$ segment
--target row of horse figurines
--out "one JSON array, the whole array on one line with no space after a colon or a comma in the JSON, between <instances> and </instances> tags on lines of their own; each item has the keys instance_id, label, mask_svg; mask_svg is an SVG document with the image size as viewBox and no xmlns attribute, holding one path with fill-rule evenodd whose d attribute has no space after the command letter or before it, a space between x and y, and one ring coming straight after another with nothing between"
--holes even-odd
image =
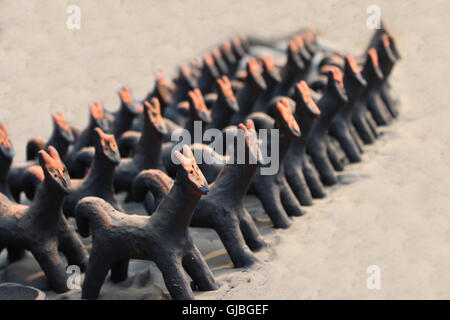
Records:
<instances>
[{"instance_id":1,"label":"row of horse figurines","mask_svg":"<svg viewBox=\"0 0 450 320\"><path fill-rule=\"evenodd\" d=\"M250 192L256 195L276 228L287 228L292 224L292 217L304 214L301 206L312 205L312 199L325 197L325 186L337 183L336 171L342 171L345 163L361 161L362 145L373 142L377 135L377 126L386 124L398 114L395 100L391 96L387 78L399 57L393 38L384 28L375 33L368 50L360 59L321 47L312 31L305 31L288 41L286 62L280 70L267 54L257 59L251 57L251 50L278 51L277 43L239 37L204 57L202 66L192 63L191 68L183 66L173 84L159 77L154 89L141 104L135 102L128 88L120 89L121 108L115 113L105 111L101 103L91 104L89 125L82 131L68 125L62 114L53 114L54 129L50 139L34 138L27 143L27 163L12 163L14 152L4 122L0 127L0 249L7 248L9 261L19 260L28 249L40 264L53 290L60 292L68 291L65 264L58 252L63 253L69 265L77 265L86 272L81 298L96 299L107 274L111 269L111 280L118 282L127 278L129 258L153 260L161 270L167 288L173 299L192 299L194 295L183 269L187 272L198 290L215 290L217 285L211 272L189 234L188 226L215 229L235 267L247 267L258 261L253 252L265 248L265 242L244 204L245 195ZM219 155L206 145L199 143L183 147L183 153L173 150L175 143L169 140L172 132L180 128L193 132L195 121L202 121L206 128L218 128L233 144L245 140L245 162L225 161L236 154ZM268 175L261 174L261 151L256 129L279 129L278 147L280 168L276 174ZM127 192L127 201L142 202L149 216L125 214L116 194L123 191ZM92 236L92 248L89 254L68 221L69 216L76 218L78 233L84 237ZM215 164L197 164L194 155L204 152L221 159ZM19 204L22 191L33 202L28 206ZM179 163L172 162L172 153Z\"/></svg>"}]
</instances>

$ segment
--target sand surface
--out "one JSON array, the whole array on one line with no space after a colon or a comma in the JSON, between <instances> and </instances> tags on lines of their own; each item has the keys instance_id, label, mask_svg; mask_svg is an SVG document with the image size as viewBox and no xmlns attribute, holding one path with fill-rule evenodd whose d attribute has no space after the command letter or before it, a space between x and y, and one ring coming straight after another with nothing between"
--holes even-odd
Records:
<instances>
[{"instance_id":1,"label":"sand surface","mask_svg":"<svg viewBox=\"0 0 450 320\"><path fill-rule=\"evenodd\" d=\"M122 85L130 85L136 98L142 98L153 86L153 72L163 67L169 75L180 62L187 61L238 32L264 36L279 36L305 26L315 26L322 36L355 54L362 53L372 33L366 26L368 4L377 4L392 33L397 37L403 60L395 67L392 82L401 101L401 116L394 124L382 130L383 134L374 146L366 147L363 163L346 167L338 186L328 189L329 196L306 209L308 214L297 219L289 230L272 230L258 202L249 197L247 204L270 245L269 249L257 255L263 263L249 270L232 269L230 261L216 235L209 231L193 229L194 237L221 285L218 291L197 294L198 299L337 299L341 298L374 299L450 298L450 150L449 65L450 47L448 14L450 5L449 1L286 1L118 1L43 1L0 1L0 120L6 121L17 153L16 161L24 160L26 140L33 135L49 136L51 129L50 112L64 111L68 120L82 128L88 120L87 105L100 99L110 111L118 107L117 89ZM105 282L101 298L120 299L140 299L167 298L160 273L152 263L135 261L132 265L130 279L119 285ZM47 283L32 257L6 267L4 251L0 256L0 281L18 281L46 289ZM78 4L81 9L81 30L71 31L66 26L68 4ZM381 290L368 290L366 268L376 264L381 270ZM80 298L80 292L75 290L63 296L69 298ZM47 291L48 298L58 298L54 293Z\"/></svg>"}]
</instances>

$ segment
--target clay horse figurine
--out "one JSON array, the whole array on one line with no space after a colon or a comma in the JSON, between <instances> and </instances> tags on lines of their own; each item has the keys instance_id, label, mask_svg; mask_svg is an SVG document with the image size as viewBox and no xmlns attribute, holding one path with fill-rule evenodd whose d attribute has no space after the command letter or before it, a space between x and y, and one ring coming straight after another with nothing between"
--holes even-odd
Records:
<instances>
[{"instance_id":1,"label":"clay horse figurine","mask_svg":"<svg viewBox=\"0 0 450 320\"><path fill-rule=\"evenodd\" d=\"M46 276L52 289L59 293L68 291L66 265L60 257L58 250L63 252L69 265L77 265L84 271L87 264L88 256L87 252L79 238L62 213L62 205L64 198L71 190L70 177L55 148L49 146L49 154L42 149L38 154L40 164L44 172L45 178L38 188L33 203L29 206L12 203L5 195L0 194L0 248L5 247L23 248L30 250L40 265Z\"/></svg>"},{"instance_id":2,"label":"clay horse figurine","mask_svg":"<svg viewBox=\"0 0 450 320\"><path fill-rule=\"evenodd\" d=\"M175 156L180 162L175 182L171 190L158 207L151 217L138 215L130 215L117 211L103 199L92 197L88 197L81 200L76 207L77 223L81 236L89 236L89 230L92 230L93 245L82 291L82 299L96 299L99 295L100 290L108 271L115 262L131 258L145 260L153 260L162 272L166 286L173 299L194 299L193 293L183 269L184 268L200 290L215 290L217 286L212 274L198 249L194 244L190 235L188 227L195 208L202 195L209 191L208 185L203 175L196 165L192 152L188 146L183 146L184 155L176 151Z\"/></svg>"},{"instance_id":3,"label":"clay horse figurine","mask_svg":"<svg viewBox=\"0 0 450 320\"><path fill-rule=\"evenodd\" d=\"M260 165L261 156L257 137L254 125L251 120L247 120L246 127L241 123L235 133L233 157L234 161L227 163L220 172L209 193L201 199L195 210L190 226L202 228L210 228L216 231L224 245L235 267L248 267L255 263L257 259L250 250L259 251L265 247L264 241L252 218L244 206L244 200L254 174ZM155 170L145 170L135 179L133 190L135 199L143 202L146 209L149 214L153 212L161 200L166 196L173 184L172 179L162 172ZM237 144L239 134L243 134L245 145L245 157L243 163L238 163Z\"/></svg>"}]
</instances>

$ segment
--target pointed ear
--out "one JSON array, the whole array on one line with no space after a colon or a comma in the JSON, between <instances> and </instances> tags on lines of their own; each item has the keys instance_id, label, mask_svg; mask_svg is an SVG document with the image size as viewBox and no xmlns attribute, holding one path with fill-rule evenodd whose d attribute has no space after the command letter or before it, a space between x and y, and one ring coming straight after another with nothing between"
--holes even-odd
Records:
<instances>
[{"instance_id":1,"label":"pointed ear","mask_svg":"<svg viewBox=\"0 0 450 320\"><path fill-rule=\"evenodd\" d=\"M358 74L360 73L360 69L359 66L358 66L354 56L350 54L346 56L345 59L348 63L351 69L354 74Z\"/></svg>"},{"instance_id":2,"label":"pointed ear","mask_svg":"<svg viewBox=\"0 0 450 320\"><path fill-rule=\"evenodd\" d=\"M54 113L53 112L52 117L54 124L58 126L65 131L69 131L70 129L70 128L65 119L63 111L58 113Z\"/></svg>"},{"instance_id":3,"label":"pointed ear","mask_svg":"<svg viewBox=\"0 0 450 320\"><path fill-rule=\"evenodd\" d=\"M228 98L228 99L235 100L235 96L233 91L232 88L231 83L228 77L226 76L222 76L222 77L217 79L220 89L224 96Z\"/></svg>"},{"instance_id":4,"label":"pointed ear","mask_svg":"<svg viewBox=\"0 0 450 320\"><path fill-rule=\"evenodd\" d=\"M193 105L193 106L199 113L207 111L207 108L202 95L201 91L197 88L196 89L189 91L189 97L191 98Z\"/></svg>"},{"instance_id":5,"label":"pointed ear","mask_svg":"<svg viewBox=\"0 0 450 320\"><path fill-rule=\"evenodd\" d=\"M1 122L0 127L0 145L6 148L9 148L11 145L9 134L5 123L3 122Z\"/></svg>"},{"instance_id":6,"label":"pointed ear","mask_svg":"<svg viewBox=\"0 0 450 320\"><path fill-rule=\"evenodd\" d=\"M212 53L216 59L221 59L222 57L222 53L221 53L219 48L217 47L213 49Z\"/></svg>"},{"instance_id":7,"label":"pointed ear","mask_svg":"<svg viewBox=\"0 0 450 320\"><path fill-rule=\"evenodd\" d=\"M189 66L185 64L183 64L182 66L181 64L180 70L180 74L185 77L190 78L191 76L191 72Z\"/></svg>"},{"instance_id":8,"label":"pointed ear","mask_svg":"<svg viewBox=\"0 0 450 320\"><path fill-rule=\"evenodd\" d=\"M152 103L153 104L151 104L153 112L154 112L160 115L161 113L160 103L158 99L159 98L154 97L151 99Z\"/></svg>"},{"instance_id":9,"label":"pointed ear","mask_svg":"<svg viewBox=\"0 0 450 320\"><path fill-rule=\"evenodd\" d=\"M97 138L100 140L102 140L103 136L104 138L104 133L100 128L96 127L94 130Z\"/></svg>"},{"instance_id":10,"label":"pointed ear","mask_svg":"<svg viewBox=\"0 0 450 320\"><path fill-rule=\"evenodd\" d=\"M288 125L292 132L294 132L297 136L297 132L299 137L300 133L300 129L299 126L292 113L292 111L288 101L287 100L283 98L281 101L277 103L276 108L279 113L283 119L284 122Z\"/></svg>"},{"instance_id":11,"label":"pointed ear","mask_svg":"<svg viewBox=\"0 0 450 320\"><path fill-rule=\"evenodd\" d=\"M224 80L222 78L218 78L217 81L222 91L223 91L226 85Z\"/></svg>"},{"instance_id":12,"label":"pointed ear","mask_svg":"<svg viewBox=\"0 0 450 320\"><path fill-rule=\"evenodd\" d=\"M296 35L294 38L295 43L297 47L297 52L299 47L304 47L304 40L302 36L300 35Z\"/></svg>"},{"instance_id":13,"label":"pointed ear","mask_svg":"<svg viewBox=\"0 0 450 320\"><path fill-rule=\"evenodd\" d=\"M244 124L240 123L238 126L239 130L240 129L245 133L249 132L248 131L247 128Z\"/></svg>"},{"instance_id":14,"label":"pointed ear","mask_svg":"<svg viewBox=\"0 0 450 320\"><path fill-rule=\"evenodd\" d=\"M229 40L228 40L224 42L221 48L226 52L230 52L231 50L231 44Z\"/></svg>"},{"instance_id":15,"label":"pointed ear","mask_svg":"<svg viewBox=\"0 0 450 320\"><path fill-rule=\"evenodd\" d=\"M335 67L336 68L333 68L331 72L332 72L334 80L338 82L341 88L344 88L343 80L343 76L342 72L339 68Z\"/></svg>"},{"instance_id":16,"label":"pointed ear","mask_svg":"<svg viewBox=\"0 0 450 320\"><path fill-rule=\"evenodd\" d=\"M211 67L215 65L214 61L211 55L212 54L206 53L203 60L204 60L205 64Z\"/></svg>"},{"instance_id":17,"label":"pointed ear","mask_svg":"<svg viewBox=\"0 0 450 320\"><path fill-rule=\"evenodd\" d=\"M256 130L255 127L254 122L250 119L249 118L246 122L246 125L247 129L252 130Z\"/></svg>"},{"instance_id":18,"label":"pointed ear","mask_svg":"<svg viewBox=\"0 0 450 320\"><path fill-rule=\"evenodd\" d=\"M374 66L378 68L379 67L378 56L378 55L375 49L374 48L370 48L368 51L368 56L371 60Z\"/></svg>"},{"instance_id":19,"label":"pointed ear","mask_svg":"<svg viewBox=\"0 0 450 320\"><path fill-rule=\"evenodd\" d=\"M119 90L119 96L122 102L128 103L132 103L133 101L130 91L128 87L125 86L120 89Z\"/></svg>"},{"instance_id":20,"label":"pointed ear","mask_svg":"<svg viewBox=\"0 0 450 320\"><path fill-rule=\"evenodd\" d=\"M283 97L280 102L277 103L276 107L280 114L288 113L290 111L290 107L287 101Z\"/></svg>"},{"instance_id":21,"label":"pointed ear","mask_svg":"<svg viewBox=\"0 0 450 320\"><path fill-rule=\"evenodd\" d=\"M202 99L202 94L199 88L195 88L194 91L195 95L196 93L197 99Z\"/></svg>"},{"instance_id":22,"label":"pointed ear","mask_svg":"<svg viewBox=\"0 0 450 320\"><path fill-rule=\"evenodd\" d=\"M48 149L50 155L53 159L57 161L62 162L60 158L59 154L56 149L52 146L49 146Z\"/></svg>"},{"instance_id":23,"label":"pointed ear","mask_svg":"<svg viewBox=\"0 0 450 320\"><path fill-rule=\"evenodd\" d=\"M297 42L291 41L289 43L289 50L296 53L300 50L299 49L296 43Z\"/></svg>"},{"instance_id":24,"label":"pointed ear","mask_svg":"<svg viewBox=\"0 0 450 320\"><path fill-rule=\"evenodd\" d=\"M188 145L183 145L183 154L188 158L192 160L193 158L194 160L194 156L191 149Z\"/></svg>"},{"instance_id":25,"label":"pointed ear","mask_svg":"<svg viewBox=\"0 0 450 320\"><path fill-rule=\"evenodd\" d=\"M194 90L192 90L188 92L188 95L191 100L192 100L193 104L196 104L197 100L197 97Z\"/></svg>"},{"instance_id":26,"label":"pointed ear","mask_svg":"<svg viewBox=\"0 0 450 320\"><path fill-rule=\"evenodd\" d=\"M56 124L58 123L58 117L57 113L53 113L51 114L53 122Z\"/></svg>"},{"instance_id":27,"label":"pointed ear","mask_svg":"<svg viewBox=\"0 0 450 320\"><path fill-rule=\"evenodd\" d=\"M152 103L151 103L147 101L144 102L144 108L146 113L150 120L151 121L155 123L159 121L162 121L161 110L159 100L155 97L151 99Z\"/></svg>"},{"instance_id":28,"label":"pointed ear","mask_svg":"<svg viewBox=\"0 0 450 320\"><path fill-rule=\"evenodd\" d=\"M177 150L175 150L174 153L175 157L180 161L180 164L188 162L189 159L187 158L181 153Z\"/></svg>"},{"instance_id":29,"label":"pointed ear","mask_svg":"<svg viewBox=\"0 0 450 320\"><path fill-rule=\"evenodd\" d=\"M91 116L95 119L102 119L104 116L104 112L103 107L101 102L95 102L90 105L90 112Z\"/></svg>"},{"instance_id":30,"label":"pointed ear","mask_svg":"<svg viewBox=\"0 0 450 320\"><path fill-rule=\"evenodd\" d=\"M252 58L248 61L247 66L248 72L254 74L259 74L259 68L258 63L256 59L257 58Z\"/></svg>"},{"instance_id":31,"label":"pointed ear","mask_svg":"<svg viewBox=\"0 0 450 320\"><path fill-rule=\"evenodd\" d=\"M38 153L40 165L43 167L44 167L48 164L50 164L54 161L52 157L44 150L40 150Z\"/></svg>"},{"instance_id":32,"label":"pointed ear","mask_svg":"<svg viewBox=\"0 0 450 320\"><path fill-rule=\"evenodd\" d=\"M315 117L321 116L320 115L320 110L312 98L309 86L307 85L305 81L302 80L297 84L297 88L302 97L303 101L305 102L307 107L313 115Z\"/></svg>"}]
</instances>

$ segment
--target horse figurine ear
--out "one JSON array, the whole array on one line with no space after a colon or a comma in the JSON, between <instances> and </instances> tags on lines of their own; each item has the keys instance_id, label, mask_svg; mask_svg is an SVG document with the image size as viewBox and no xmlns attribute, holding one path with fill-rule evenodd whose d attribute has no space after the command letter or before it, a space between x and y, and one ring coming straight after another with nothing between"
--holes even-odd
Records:
<instances>
[{"instance_id":1,"label":"horse figurine ear","mask_svg":"<svg viewBox=\"0 0 450 320\"><path fill-rule=\"evenodd\" d=\"M263 159L260 148L260 143L257 136L255 127L254 122L250 119L248 119L245 124L240 123L237 127L244 132L245 136L245 142L249 152L249 156L248 163L255 166L259 167L262 163L262 159Z\"/></svg>"},{"instance_id":2,"label":"horse figurine ear","mask_svg":"<svg viewBox=\"0 0 450 320\"><path fill-rule=\"evenodd\" d=\"M378 56L377 52L374 48L370 48L368 51L367 60L369 60L365 63L369 63L371 66L373 70L372 71L377 79L377 80L381 81L384 77L381 70L379 66Z\"/></svg>"},{"instance_id":3,"label":"horse figurine ear","mask_svg":"<svg viewBox=\"0 0 450 320\"><path fill-rule=\"evenodd\" d=\"M246 128L250 130L255 130L256 132L256 129L254 123L251 119L248 119L246 122Z\"/></svg>"},{"instance_id":4,"label":"horse figurine ear","mask_svg":"<svg viewBox=\"0 0 450 320\"><path fill-rule=\"evenodd\" d=\"M164 136L168 133L168 130L165 122L163 116L162 118L160 103L158 99L159 98L154 97L151 99L151 103L147 101L144 102L144 109L147 116L150 121L150 122L159 133Z\"/></svg>"},{"instance_id":5,"label":"horse figurine ear","mask_svg":"<svg viewBox=\"0 0 450 320\"><path fill-rule=\"evenodd\" d=\"M221 91L225 97L233 101L237 101L236 100L234 93L232 89L231 83L228 77L227 76L223 76L223 77L218 79L217 82Z\"/></svg>"},{"instance_id":6,"label":"horse figurine ear","mask_svg":"<svg viewBox=\"0 0 450 320\"><path fill-rule=\"evenodd\" d=\"M203 58L203 60L205 64L206 65L210 67L214 67L215 65L215 63L213 57L210 55L212 54L206 53Z\"/></svg>"},{"instance_id":7,"label":"horse figurine ear","mask_svg":"<svg viewBox=\"0 0 450 320\"><path fill-rule=\"evenodd\" d=\"M124 87L120 89L119 90L119 96L122 102L126 103L131 104L133 103L133 99L131 95L130 91L128 87Z\"/></svg>"},{"instance_id":8,"label":"horse figurine ear","mask_svg":"<svg viewBox=\"0 0 450 320\"><path fill-rule=\"evenodd\" d=\"M95 130L97 137L99 143L101 147L101 152L114 163L119 164L120 160L120 155L116 141L114 135L105 133L99 128L95 128Z\"/></svg>"},{"instance_id":9,"label":"horse figurine ear","mask_svg":"<svg viewBox=\"0 0 450 320\"><path fill-rule=\"evenodd\" d=\"M193 163L192 162L193 158L195 162L195 160L192 151L190 147L186 145L183 145L183 153L182 153L177 150L174 153L176 157L180 162L181 164L185 164L189 165Z\"/></svg>"},{"instance_id":10,"label":"horse figurine ear","mask_svg":"<svg viewBox=\"0 0 450 320\"><path fill-rule=\"evenodd\" d=\"M291 136L295 138L300 136L300 130L299 126L292 113L292 110L290 106L288 101L284 98L279 102L277 103L276 107L277 111L281 117L279 120L281 121L280 126L284 126L288 131Z\"/></svg>"},{"instance_id":11,"label":"horse figurine ear","mask_svg":"<svg viewBox=\"0 0 450 320\"><path fill-rule=\"evenodd\" d=\"M320 110L312 98L311 94L310 89L306 82L302 80L298 83L296 87L302 98L303 102L306 106L308 110L314 118L316 118L320 116L321 112ZM301 106L297 106L298 109Z\"/></svg>"},{"instance_id":12,"label":"horse figurine ear","mask_svg":"<svg viewBox=\"0 0 450 320\"><path fill-rule=\"evenodd\" d=\"M1 122L0 127L0 146L5 148L9 148L11 147L11 143L8 131L5 123L3 122Z\"/></svg>"},{"instance_id":13,"label":"horse figurine ear","mask_svg":"<svg viewBox=\"0 0 450 320\"><path fill-rule=\"evenodd\" d=\"M266 90L267 86L261 74L261 70L257 60L256 58L252 58L248 61L247 66L247 71L248 75L246 76L251 76L254 80L258 86L260 90Z\"/></svg>"},{"instance_id":14,"label":"horse figurine ear","mask_svg":"<svg viewBox=\"0 0 450 320\"><path fill-rule=\"evenodd\" d=\"M62 165L62 162L60 157L57 151L53 146L49 146L48 148L50 156L53 158L58 165Z\"/></svg>"},{"instance_id":15,"label":"horse figurine ear","mask_svg":"<svg viewBox=\"0 0 450 320\"><path fill-rule=\"evenodd\" d=\"M46 179L50 179L52 181L66 194L72 191L71 186L71 182L70 177L67 170L61 160L57 151L53 146L48 146L48 153L44 150L39 150L39 161L42 168L45 174Z\"/></svg>"},{"instance_id":16,"label":"horse figurine ear","mask_svg":"<svg viewBox=\"0 0 450 320\"><path fill-rule=\"evenodd\" d=\"M95 102L91 104L90 105L90 113L93 118L98 120L103 118L104 116L104 110L101 102Z\"/></svg>"},{"instance_id":17,"label":"horse figurine ear","mask_svg":"<svg viewBox=\"0 0 450 320\"><path fill-rule=\"evenodd\" d=\"M197 87L196 89L189 91L189 97L190 97L193 104L193 106L199 113L204 112L207 110L206 104L205 104L203 96L201 92Z\"/></svg>"},{"instance_id":18,"label":"horse figurine ear","mask_svg":"<svg viewBox=\"0 0 450 320\"><path fill-rule=\"evenodd\" d=\"M195 118L197 118L206 123L210 123L211 121L211 116L210 112L207 107L202 94L200 90L197 87L196 89L189 91L188 96L190 101L189 102L190 105L189 108L191 115Z\"/></svg>"},{"instance_id":19,"label":"horse figurine ear","mask_svg":"<svg viewBox=\"0 0 450 320\"><path fill-rule=\"evenodd\" d=\"M54 123L64 131L70 131L70 128L65 119L64 114L65 113L60 112L58 113L52 113L52 118Z\"/></svg>"},{"instance_id":20,"label":"horse figurine ear","mask_svg":"<svg viewBox=\"0 0 450 320\"><path fill-rule=\"evenodd\" d=\"M183 155L178 151L174 152L175 157L180 161L181 165L184 170L185 175L190 183L192 184L192 190L196 193L205 194L209 191L209 187L206 179L201 171L198 167L196 163L195 158L190 147L187 145L183 145Z\"/></svg>"},{"instance_id":21,"label":"horse figurine ear","mask_svg":"<svg viewBox=\"0 0 450 320\"><path fill-rule=\"evenodd\" d=\"M45 172L51 173L55 173L55 178L57 174L58 175L64 176L64 171L65 169L63 164L56 149L52 146L48 146L48 153L44 150L40 150L38 154L39 154L40 163Z\"/></svg>"},{"instance_id":22,"label":"horse figurine ear","mask_svg":"<svg viewBox=\"0 0 450 320\"><path fill-rule=\"evenodd\" d=\"M360 86L364 87L368 85L366 81L363 77L361 73L361 69L358 65L354 56L350 54L349 54L345 57L344 62L345 60L344 69L344 77L349 76L349 74L351 78L356 80Z\"/></svg>"}]
</instances>

